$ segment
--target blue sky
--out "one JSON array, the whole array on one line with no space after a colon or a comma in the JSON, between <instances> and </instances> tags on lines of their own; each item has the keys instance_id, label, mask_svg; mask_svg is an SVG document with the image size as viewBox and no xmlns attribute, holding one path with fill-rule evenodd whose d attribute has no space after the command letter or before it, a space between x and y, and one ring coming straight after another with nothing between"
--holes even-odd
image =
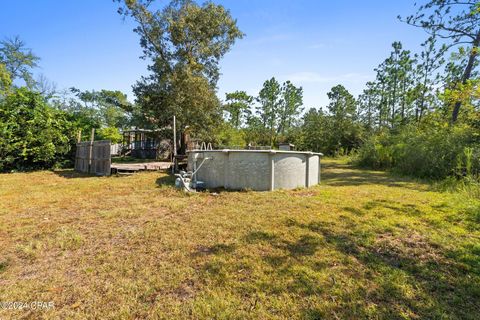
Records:
<instances>
[{"instance_id":1,"label":"blue sky","mask_svg":"<svg viewBox=\"0 0 480 320\"><path fill-rule=\"evenodd\" d=\"M396 18L398 14L405 15L415 12L414 1L402 0L294 0L219 0L214 2L224 5L238 21L239 28L246 34L245 38L237 42L221 62L221 76L218 93L223 100L225 92L244 90L253 95L257 94L264 81L274 76L281 81L289 80L304 88L304 104L306 108L325 106L328 102L326 94L332 86L341 83L355 95L360 94L366 81L374 78L373 69L389 54L392 41L401 40L405 48L415 51L426 37L424 32L400 22ZM135 26L131 20L123 21L116 12L117 4L109 0L3 0L0 13L0 38L19 35L36 54L41 57L40 67L37 71L56 83L59 89L73 86L83 89L108 89L124 91L133 100L131 87L142 75L146 75L148 62L140 59L141 51L137 35L132 30Z\"/></svg>"}]
</instances>

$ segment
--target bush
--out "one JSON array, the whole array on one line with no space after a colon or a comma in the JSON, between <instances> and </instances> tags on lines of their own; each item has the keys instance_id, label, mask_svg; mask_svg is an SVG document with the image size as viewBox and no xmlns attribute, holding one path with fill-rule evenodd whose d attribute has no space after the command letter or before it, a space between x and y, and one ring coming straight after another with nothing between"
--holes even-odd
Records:
<instances>
[{"instance_id":1,"label":"bush","mask_svg":"<svg viewBox=\"0 0 480 320\"><path fill-rule=\"evenodd\" d=\"M106 127L98 130L97 129L97 134L100 140L110 140L112 144L119 143L122 141L123 137L118 128L114 127Z\"/></svg>"},{"instance_id":2,"label":"bush","mask_svg":"<svg viewBox=\"0 0 480 320\"><path fill-rule=\"evenodd\" d=\"M380 132L368 138L359 149L354 160L358 165L379 169L392 169L400 173L422 178L442 179L451 176L461 176L479 171L480 167L479 154L473 150L478 150L474 129L466 125L452 126L445 124L430 124L428 125L409 125L404 127L397 133L393 134L387 131Z\"/></svg>"},{"instance_id":3,"label":"bush","mask_svg":"<svg viewBox=\"0 0 480 320\"><path fill-rule=\"evenodd\" d=\"M245 134L242 129L235 128L228 123L224 122L218 129L214 137L214 141L216 145L223 147L243 147L247 145L245 138Z\"/></svg>"},{"instance_id":4,"label":"bush","mask_svg":"<svg viewBox=\"0 0 480 320\"><path fill-rule=\"evenodd\" d=\"M73 141L71 123L67 120L65 112L54 109L47 105L42 96L25 88L21 88L6 96L0 103L0 171L25 170L40 168L51 168L61 164L67 159Z\"/></svg>"},{"instance_id":5,"label":"bush","mask_svg":"<svg viewBox=\"0 0 480 320\"><path fill-rule=\"evenodd\" d=\"M301 128L301 134L294 141L301 150L310 150L316 152L321 152L326 155L335 156L343 156L349 154L354 150L360 146L364 132L363 127L352 119L347 117L335 117L311 108L303 118L303 124Z\"/></svg>"},{"instance_id":6,"label":"bush","mask_svg":"<svg viewBox=\"0 0 480 320\"><path fill-rule=\"evenodd\" d=\"M388 169L393 167L393 163L394 161L392 153L392 137L389 132L384 130L378 133L367 138L356 152L354 158L354 162L358 165L364 167L369 167L373 169Z\"/></svg>"}]
</instances>

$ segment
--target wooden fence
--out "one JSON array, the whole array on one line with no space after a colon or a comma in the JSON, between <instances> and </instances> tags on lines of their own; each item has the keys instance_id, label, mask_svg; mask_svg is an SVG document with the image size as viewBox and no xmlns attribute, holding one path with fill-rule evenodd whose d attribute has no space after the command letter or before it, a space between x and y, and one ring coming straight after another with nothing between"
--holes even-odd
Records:
<instances>
[{"instance_id":1,"label":"wooden fence","mask_svg":"<svg viewBox=\"0 0 480 320\"><path fill-rule=\"evenodd\" d=\"M85 142L81 142L77 143L76 148L75 166L75 170L81 172L94 174L99 175L110 175L111 171L111 157L110 140L101 140L103 141Z\"/></svg>"}]
</instances>

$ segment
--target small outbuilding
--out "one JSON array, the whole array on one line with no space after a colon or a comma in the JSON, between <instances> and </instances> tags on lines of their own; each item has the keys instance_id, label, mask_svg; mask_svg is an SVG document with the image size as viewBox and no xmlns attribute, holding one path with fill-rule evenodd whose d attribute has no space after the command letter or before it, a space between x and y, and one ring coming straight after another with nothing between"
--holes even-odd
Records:
<instances>
[{"instance_id":1,"label":"small outbuilding","mask_svg":"<svg viewBox=\"0 0 480 320\"><path fill-rule=\"evenodd\" d=\"M147 159L151 159L168 158L170 155L170 149L171 149L169 141L160 138L160 130L142 129L136 129L126 130L122 132L123 138L121 149L122 149L122 154L136 158Z\"/></svg>"}]
</instances>

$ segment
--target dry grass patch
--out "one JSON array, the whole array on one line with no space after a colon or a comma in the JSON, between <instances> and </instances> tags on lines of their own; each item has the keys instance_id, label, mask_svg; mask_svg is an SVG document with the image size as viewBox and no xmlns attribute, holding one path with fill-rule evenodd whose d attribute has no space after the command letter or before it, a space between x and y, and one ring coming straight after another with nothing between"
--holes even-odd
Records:
<instances>
[{"instance_id":1,"label":"dry grass patch","mask_svg":"<svg viewBox=\"0 0 480 320\"><path fill-rule=\"evenodd\" d=\"M464 199L455 194L435 192L428 185L374 171L359 170L337 161L325 161L322 185L308 189L268 192L232 192L185 194L172 188L172 178L162 173L142 173L127 177L98 178L81 175L68 171L23 173L0 175L0 301L54 301L55 307L49 310L0 310L0 319L66 318L71 319L130 319L134 318L197 319L316 319L325 318L352 319L365 318L398 319L440 318L453 319L478 319L480 315L480 244L480 229L476 221L478 202Z\"/></svg>"}]
</instances>

